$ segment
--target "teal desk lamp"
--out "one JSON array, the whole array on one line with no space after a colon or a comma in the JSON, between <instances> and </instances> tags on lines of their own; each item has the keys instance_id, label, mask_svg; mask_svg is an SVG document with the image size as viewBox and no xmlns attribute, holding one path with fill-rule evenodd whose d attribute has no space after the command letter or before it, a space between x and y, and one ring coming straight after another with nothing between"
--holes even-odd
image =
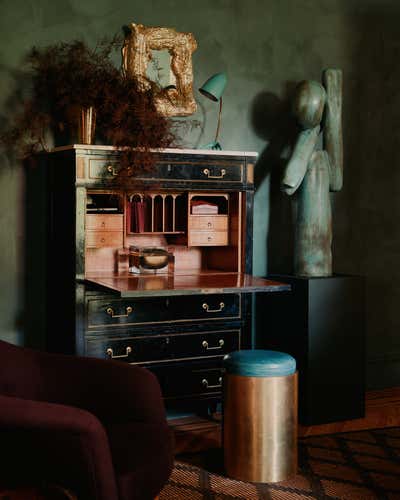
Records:
<instances>
[{"instance_id":1,"label":"teal desk lamp","mask_svg":"<svg viewBox=\"0 0 400 500\"><path fill-rule=\"evenodd\" d=\"M220 129L221 122L222 108L222 96L227 82L227 78L225 73L221 72L214 75L209 78L203 85L199 90L202 94L210 99L215 102L219 101L220 105L216 132L214 141L203 146L200 148L207 149L211 149L222 150L221 146L218 141L218 137Z\"/></svg>"}]
</instances>

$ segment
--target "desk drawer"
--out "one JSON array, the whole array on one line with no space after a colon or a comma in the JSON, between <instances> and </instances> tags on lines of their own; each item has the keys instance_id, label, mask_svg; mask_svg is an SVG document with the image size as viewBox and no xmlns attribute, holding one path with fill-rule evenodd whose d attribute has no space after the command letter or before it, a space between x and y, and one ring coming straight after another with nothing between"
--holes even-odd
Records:
<instances>
[{"instance_id":1,"label":"desk drawer","mask_svg":"<svg viewBox=\"0 0 400 500\"><path fill-rule=\"evenodd\" d=\"M144 335L140 337L87 339L87 354L94 357L114 359L131 363L156 363L167 361L200 358L221 357L227 353L240 349L240 330L228 330L224 331L187 333L180 333L169 335Z\"/></svg>"},{"instance_id":2,"label":"desk drawer","mask_svg":"<svg viewBox=\"0 0 400 500\"><path fill-rule=\"evenodd\" d=\"M147 323L156 323L162 321L168 321L169 317L168 310L168 298L159 297L146 300L136 299L113 299L109 300L99 299L89 299L87 302L87 307L88 327L91 328L132 325Z\"/></svg>"},{"instance_id":3,"label":"desk drawer","mask_svg":"<svg viewBox=\"0 0 400 500\"><path fill-rule=\"evenodd\" d=\"M239 319L241 315L241 294L205 294L203 295L175 296L171 297L155 297L147 299L113 299L109 300L99 299L88 299L87 306L88 328L135 325L166 322L170 323L199 320L204 321L226 319Z\"/></svg>"},{"instance_id":4,"label":"desk drawer","mask_svg":"<svg viewBox=\"0 0 400 500\"><path fill-rule=\"evenodd\" d=\"M222 319L239 319L241 316L241 298L240 294L206 294L202 295L180 296L170 298L169 303L169 307L173 317L182 320L199 320L204 321Z\"/></svg>"},{"instance_id":5,"label":"desk drawer","mask_svg":"<svg viewBox=\"0 0 400 500\"><path fill-rule=\"evenodd\" d=\"M204 161L192 162L183 160L178 162L159 161L153 168L146 170L141 170L140 174L136 174L134 169L126 169L122 170L119 162L115 159L89 159L89 179L112 179L118 176L131 176L136 180L159 180L182 181L194 182L193 181L208 183L218 181L218 182L239 183L243 182L243 176L244 164L232 161L212 161L208 162Z\"/></svg>"},{"instance_id":6,"label":"desk drawer","mask_svg":"<svg viewBox=\"0 0 400 500\"><path fill-rule=\"evenodd\" d=\"M221 393L223 377L222 362L212 364L208 363L201 364L199 363L194 363L186 365L180 364L180 366L158 369L150 368L156 375L160 383L163 397L167 399L182 398L190 398L194 396L217 396Z\"/></svg>"}]
</instances>

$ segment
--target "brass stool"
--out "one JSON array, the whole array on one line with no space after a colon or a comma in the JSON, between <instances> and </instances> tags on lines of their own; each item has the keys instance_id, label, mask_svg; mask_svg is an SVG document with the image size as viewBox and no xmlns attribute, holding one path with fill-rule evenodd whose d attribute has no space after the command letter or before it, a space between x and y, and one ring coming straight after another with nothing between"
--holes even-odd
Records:
<instances>
[{"instance_id":1,"label":"brass stool","mask_svg":"<svg viewBox=\"0 0 400 500\"><path fill-rule=\"evenodd\" d=\"M238 480L258 482L278 482L296 474L297 468L297 376L295 359L289 355L281 352L261 350L243 350L226 355L224 359L225 376L224 381L223 426L224 463L227 475Z\"/></svg>"}]
</instances>

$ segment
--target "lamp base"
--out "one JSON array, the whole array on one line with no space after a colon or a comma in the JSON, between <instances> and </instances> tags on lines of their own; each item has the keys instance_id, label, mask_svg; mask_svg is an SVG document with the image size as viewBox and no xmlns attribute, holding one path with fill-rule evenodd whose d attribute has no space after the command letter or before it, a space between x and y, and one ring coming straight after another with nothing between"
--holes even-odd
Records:
<instances>
[{"instance_id":1,"label":"lamp base","mask_svg":"<svg viewBox=\"0 0 400 500\"><path fill-rule=\"evenodd\" d=\"M218 150L222 150L222 148L219 142L214 141L209 143L208 143L199 147L199 149L207 149Z\"/></svg>"}]
</instances>

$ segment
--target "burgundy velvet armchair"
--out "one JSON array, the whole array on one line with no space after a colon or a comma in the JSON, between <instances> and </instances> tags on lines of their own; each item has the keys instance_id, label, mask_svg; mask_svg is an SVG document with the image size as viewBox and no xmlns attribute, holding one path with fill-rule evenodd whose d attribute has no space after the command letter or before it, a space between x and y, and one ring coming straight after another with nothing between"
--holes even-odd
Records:
<instances>
[{"instance_id":1,"label":"burgundy velvet armchair","mask_svg":"<svg viewBox=\"0 0 400 500\"><path fill-rule=\"evenodd\" d=\"M173 462L172 438L166 421L159 385L153 374L147 370L119 362L44 353L15 346L0 340L0 488L48 483L57 484L72 491L81 500L152 500L160 491L171 473Z\"/></svg>"}]
</instances>

